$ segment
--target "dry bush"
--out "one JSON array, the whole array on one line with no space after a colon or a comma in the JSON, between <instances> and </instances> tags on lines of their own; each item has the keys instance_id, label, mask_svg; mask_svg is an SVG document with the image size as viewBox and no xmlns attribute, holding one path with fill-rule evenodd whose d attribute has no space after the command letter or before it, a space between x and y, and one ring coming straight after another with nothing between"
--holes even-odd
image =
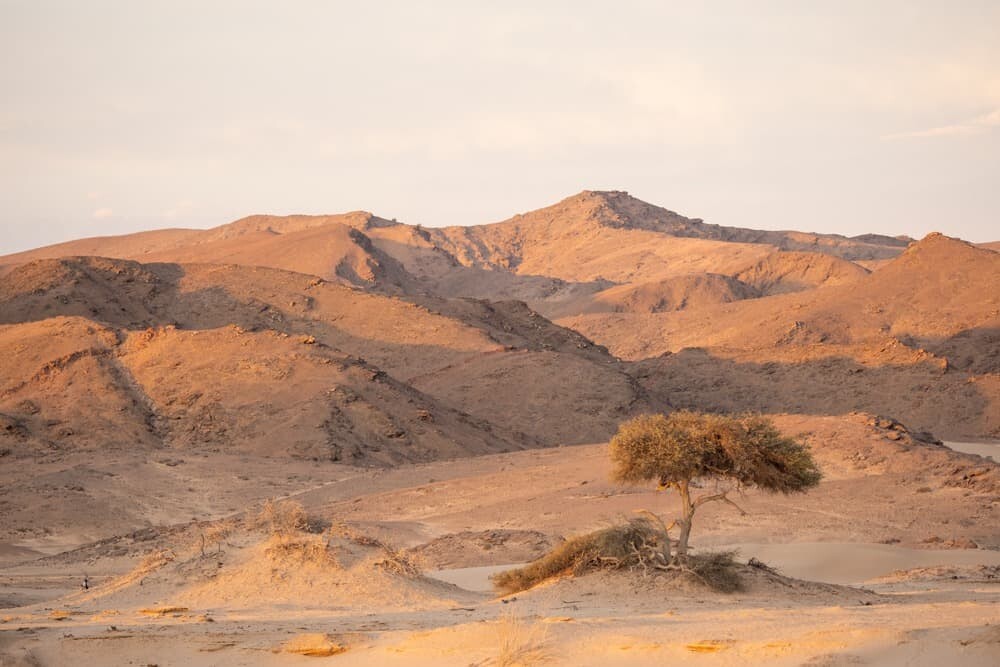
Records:
<instances>
[{"instance_id":1,"label":"dry bush","mask_svg":"<svg viewBox=\"0 0 1000 667\"><path fill-rule=\"evenodd\" d=\"M199 532L199 544L202 557L206 556L212 546L216 547L216 554L220 554L222 551L223 544L232 533L232 526L225 524L217 524L206 527L202 527Z\"/></svg>"},{"instance_id":2,"label":"dry bush","mask_svg":"<svg viewBox=\"0 0 1000 667\"><path fill-rule=\"evenodd\" d=\"M666 567L667 561L664 555L664 532L647 519L634 519L628 522L571 538L556 547L536 561L520 568L497 573L492 579L496 587L507 594L530 588L545 580L564 574L580 575L590 571L632 568L655 563Z\"/></svg>"},{"instance_id":3,"label":"dry bush","mask_svg":"<svg viewBox=\"0 0 1000 667\"><path fill-rule=\"evenodd\" d=\"M374 537L364 533L342 521L332 523L328 530L331 537L342 538L362 546L368 546L380 548L386 547L381 541Z\"/></svg>"},{"instance_id":4,"label":"dry bush","mask_svg":"<svg viewBox=\"0 0 1000 667\"><path fill-rule=\"evenodd\" d=\"M375 566L387 572L401 576L414 577L421 575L423 569L420 562L411 555L403 551L390 548L391 547L384 547L384 558L375 562Z\"/></svg>"},{"instance_id":5,"label":"dry bush","mask_svg":"<svg viewBox=\"0 0 1000 667\"><path fill-rule=\"evenodd\" d=\"M275 501L268 499L263 504L260 511L257 515L250 518L249 525L251 529L264 530L273 536L289 537L305 530L308 524L308 518L302 505L296 501L289 500L281 501Z\"/></svg>"},{"instance_id":6,"label":"dry bush","mask_svg":"<svg viewBox=\"0 0 1000 667\"><path fill-rule=\"evenodd\" d=\"M337 567L341 566L335 555L328 547L326 541L315 536L306 535L300 538L294 538L283 535L273 535L265 550L265 554L273 560L290 561L300 565L308 564Z\"/></svg>"},{"instance_id":7,"label":"dry bush","mask_svg":"<svg viewBox=\"0 0 1000 667\"><path fill-rule=\"evenodd\" d=\"M742 590L743 584L735 559L736 551L719 551L717 552L706 552L689 556L682 571L687 571L714 591L728 593Z\"/></svg>"},{"instance_id":8,"label":"dry bush","mask_svg":"<svg viewBox=\"0 0 1000 667\"><path fill-rule=\"evenodd\" d=\"M671 573L690 576L713 590L721 592L732 592L742 587L733 552L721 552L690 555L680 561L667 559L665 545L666 533L649 519L634 519L626 523L613 526L569 539L537 560L523 567L498 573L491 578L494 584L504 595L528 589L551 578L563 575L579 576L589 572L622 570Z\"/></svg>"},{"instance_id":9,"label":"dry bush","mask_svg":"<svg viewBox=\"0 0 1000 667\"><path fill-rule=\"evenodd\" d=\"M497 667L527 667L548 661L551 657L548 647L547 627L537 622L529 624L512 612L506 612L496 622L496 635L498 643L498 654L485 664Z\"/></svg>"}]
</instances>

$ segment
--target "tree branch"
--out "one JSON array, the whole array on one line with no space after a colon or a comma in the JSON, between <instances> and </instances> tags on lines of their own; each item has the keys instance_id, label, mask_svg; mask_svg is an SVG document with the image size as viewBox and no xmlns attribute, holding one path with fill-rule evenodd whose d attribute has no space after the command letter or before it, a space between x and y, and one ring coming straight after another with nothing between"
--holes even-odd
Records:
<instances>
[{"instance_id":1,"label":"tree branch","mask_svg":"<svg viewBox=\"0 0 1000 667\"><path fill-rule=\"evenodd\" d=\"M726 494L725 492L721 493L702 496L693 501L692 506L695 508L699 507L704 504L710 502L721 500L725 498Z\"/></svg>"},{"instance_id":2,"label":"tree branch","mask_svg":"<svg viewBox=\"0 0 1000 667\"><path fill-rule=\"evenodd\" d=\"M703 496L697 499L693 503L693 507L696 508L706 503L716 501L722 501L732 506L740 512L744 516L748 514L747 512L728 497L728 491L721 493Z\"/></svg>"},{"instance_id":3,"label":"tree branch","mask_svg":"<svg viewBox=\"0 0 1000 667\"><path fill-rule=\"evenodd\" d=\"M746 511L736 503L730 499L726 495L722 499L723 501L732 506L739 511L742 516L747 516L748 512Z\"/></svg>"}]
</instances>

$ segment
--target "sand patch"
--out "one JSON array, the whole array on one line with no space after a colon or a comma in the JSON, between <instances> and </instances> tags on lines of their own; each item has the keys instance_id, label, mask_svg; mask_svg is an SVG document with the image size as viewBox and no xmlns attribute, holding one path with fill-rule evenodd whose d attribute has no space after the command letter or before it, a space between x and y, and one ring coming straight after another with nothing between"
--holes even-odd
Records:
<instances>
[{"instance_id":1,"label":"sand patch","mask_svg":"<svg viewBox=\"0 0 1000 667\"><path fill-rule=\"evenodd\" d=\"M965 442L945 441L944 445L953 450L959 452L978 455L995 461L1000 462L1000 443L994 442Z\"/></svg>"},{"instance_id":2,"label":"sand patch","mask_svg":"<svg viewBox=\"0 0 1000 667\"><path fill-rule=\"evenodd\" d=\"M986 565L1000 565L1000 552L981 550L947 550L913 549L893 545L823 542L818 543L758 544L736 544L725 547L737 549L742 557L755 557L791 577L833 584L861 583L896 571L920 567L947 565L965 566Z\"/></svg>"}]
</instances>

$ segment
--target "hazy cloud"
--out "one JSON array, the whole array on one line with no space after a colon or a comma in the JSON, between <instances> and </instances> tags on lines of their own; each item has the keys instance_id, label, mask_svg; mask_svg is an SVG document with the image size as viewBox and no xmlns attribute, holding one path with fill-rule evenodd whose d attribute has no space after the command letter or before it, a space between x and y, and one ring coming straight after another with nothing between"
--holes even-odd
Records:
<instances>
[{"instance_id":1,"label":"hazy cloud","mask_svg":"<svg viewBox=\"0 0 1000 667\"><path fill-rule=\"evenodd\" d=\"M102 207L97 209L92 212L91 217L95 219L105 219L113 217L114 213L112 209L106 207Z\"/></svg>"},{"instance_id":2,"label":"hazy cloud","mask_svg":"<svg viewBox=\"0 0 1000 667\"><path fill-rule=\"evenodd\" d=\"M963 122L914 131L885 135L881 138L887 140L893 140L911 138L922 138L971 135L983 133L1000 126L1000 108L989 113L978 116Z\"/></svg>"}]
</instances>

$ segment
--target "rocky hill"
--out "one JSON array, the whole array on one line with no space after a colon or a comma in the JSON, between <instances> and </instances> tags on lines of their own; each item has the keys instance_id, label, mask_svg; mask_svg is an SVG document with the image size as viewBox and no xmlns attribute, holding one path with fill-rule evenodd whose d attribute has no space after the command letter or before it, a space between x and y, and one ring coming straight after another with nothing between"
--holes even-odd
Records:
<instances>
[{"instance_id":1,"label":"rocky hill","mask_svg":"<svg viewBox=\"0 0 1000 667\"><path fill-rule=\"evenodd\" d=\"M7 441L43 443L139 442L153 446L215 446L311 457L344 457L380 464L544 444L602 440L628 413L674 406L823 412L864 408L949 434L989 435L1000 426L992 415L998 373L997 253L936 234L908 247L906 238L749 230L708 224L616 192L582 192L551 206L487 225L425 229L361 212L324 216L253 216L208 230L166 230L76 241L0 258L0 335L15 362L5 369L0 405Z\"/></svg>"}]
</instances>

